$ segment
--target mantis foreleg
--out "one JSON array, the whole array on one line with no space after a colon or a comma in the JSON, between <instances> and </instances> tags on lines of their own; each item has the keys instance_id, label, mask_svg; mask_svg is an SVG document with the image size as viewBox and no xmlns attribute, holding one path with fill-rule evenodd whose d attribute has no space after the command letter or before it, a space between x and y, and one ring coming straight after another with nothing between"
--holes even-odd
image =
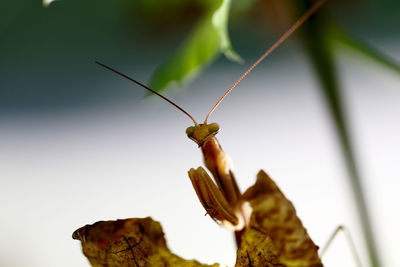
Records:
<instances>
[{"instance_id":1,"label":"mantis foreleg","mask_svg":"<svg viewBox=\"0 0 400 267\"><path fill-rule=\"evenodd\" d=\"M188 173L193 186L200 201L203 206L209 215L215 220L219 221L223 225L231 229L236 230L241 230L244 226L244 221L241 215L239 207L235 207L229 204L225 197L217 186L208 174L201 166L196 169L190 169Z\"/></svg>"}]
</instances>

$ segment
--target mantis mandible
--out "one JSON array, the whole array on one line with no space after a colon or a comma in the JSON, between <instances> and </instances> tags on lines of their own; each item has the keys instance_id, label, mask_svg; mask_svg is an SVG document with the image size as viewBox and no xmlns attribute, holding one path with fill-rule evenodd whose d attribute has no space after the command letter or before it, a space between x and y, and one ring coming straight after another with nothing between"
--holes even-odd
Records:
<instances>
[{"instance_id":1,"label":"mantis mandible","mask_svg":"<svg viewBox=\"0 0 400 267\"><path fill-rule=\"evenodd\" d=\"M265 53L239 77L208 112L203 123L198 123L189 113L169 99L145 85L122 73L98 61L96 63L133 82L162 98L174 106L190 118L194 124L186 129L187 136L196 143L203 153L205 166L213 176L214 182L207 172L201 166L197 169L190 169L188 173L193 186L201 203L212 219L235 231L236 241L239 247L243 232L249 225L252 211L257 212L259 204L264 201L271 202L271 198L276 204L285 206L285 213L278 216L288 216L293 219L286 225L274 225L284 232L295 231L295 236L287 234L290 238L283 237L274 230L268 234L273 237L276 246L283 256L281 262L285 262L286 266L322 266L318 253L318 247L312 242L297 216L291 203L285 197L265 172L260 171L255 185L242 194L239 189L229 163L229 158L223 150L216 137L220 128L217 123L208 123L208 119L215 110L225 98L251 71L278 47L314 13L327 0L317 0L281 37L277 39ZM299 261L294 255L300 251L300 258L305 261ZM270 226L263 227L263 222L259 222L260 227L269 228ZM247 204L251 203L251 209ZM272 208L279 209L279 206Z\"/></svg>"}]
</instances>

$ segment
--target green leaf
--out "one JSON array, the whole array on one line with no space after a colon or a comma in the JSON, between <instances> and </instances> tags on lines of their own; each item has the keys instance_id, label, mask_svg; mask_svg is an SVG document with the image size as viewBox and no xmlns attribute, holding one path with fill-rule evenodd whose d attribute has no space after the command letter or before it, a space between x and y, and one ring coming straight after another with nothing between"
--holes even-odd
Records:
<instances>
[{"instance_id":1,"label":"green leaf","mask_svg":"<svg viewBox=\"0 0 400 267\"><path fill-rule=\"evenodd\" d=\"M215 0L211 1L206 1L207 6L207 11L178 50L166 61L159 66L155 71L150 81L150 87L157 91L162 91L172 84L175 83L181 86L184 82L188 82L198 75L201 69L212 62L221 52L229 59L234 61L241 62L241 58L236 54L232 48L228 35L227 29L230 0Z\"/></svg>"},{"instance_id":2,"label":"green leaf","mask_svg":"<svg viewBox=\"0 0 400 267\"><path fill-rule=\"evenodd\" d=\"M381 64L399 73L400 73L400 64L394 61L394 60L383 54L376 49L364 42L348 34L336 26L331 26L329 30L329 35L334 41L338 42L348 48L352 49L357 52L376 62Z\"/></svg>"},{"instance_id":3,"label":"green leaf","mask_svg":"<svg viewBox=\"0 0 400 267\"><path fill-rule=\"evenodd\" d=\"M229 59L237 62L242 64L243 60L233 49L230 42L228 32L228 18L229 14L230 0L224 0L221 5L214 13L212 17L212 23L217 31L220 41L220 49L223 54Z\"/></svg>"}]
</instances>

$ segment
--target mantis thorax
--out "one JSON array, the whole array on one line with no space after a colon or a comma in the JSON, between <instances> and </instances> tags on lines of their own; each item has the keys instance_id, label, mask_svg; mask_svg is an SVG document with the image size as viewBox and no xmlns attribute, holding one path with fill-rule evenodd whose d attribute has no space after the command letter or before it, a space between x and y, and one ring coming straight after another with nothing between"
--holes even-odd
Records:
<instances>
[{"instance_id":1,"label":"mantis thorax","mask_svg":"<svg viewBox=\"0 0 400 267\"><path fill-rule=\"evenodd\" d=\"M208 139L216 135L217 134L220 127L217 123L213 123L207 124L206 122L203 124L197 124L194 126L189 127L186 129L186 133L189 138L195 142L200 146Z\"/></svg>"}]
</instances>

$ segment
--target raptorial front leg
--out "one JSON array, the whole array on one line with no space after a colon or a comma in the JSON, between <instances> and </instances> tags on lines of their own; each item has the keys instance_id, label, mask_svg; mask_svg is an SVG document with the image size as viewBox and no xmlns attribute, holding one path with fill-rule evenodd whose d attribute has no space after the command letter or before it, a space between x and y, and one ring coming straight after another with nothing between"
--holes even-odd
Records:
<instances>
[{"instance_id":1,"label":"raptorial front leg","mask_svg":"<svg viewBox=\"0 0 400 267\"><path fill-rule=\"evenodd\" d=\"M219 222L224 226L232 230L241 230L245 225L243 217L241 214L239 207L231 206L228 202L225 197L217 186L206 171L201 166L196 169L190 169L188 173L193 186L200 201L207 213L213 219Z\"/></svg>"}]
</instances>

